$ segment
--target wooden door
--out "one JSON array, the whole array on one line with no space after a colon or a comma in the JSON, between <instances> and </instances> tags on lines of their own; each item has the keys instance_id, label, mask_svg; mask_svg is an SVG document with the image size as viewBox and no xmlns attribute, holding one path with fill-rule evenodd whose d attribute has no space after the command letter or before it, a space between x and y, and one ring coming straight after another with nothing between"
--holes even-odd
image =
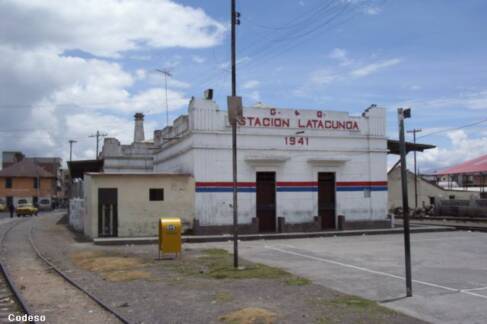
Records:
<instances>
[{"instance_id":1,"label":"wooden door","mask_svg":"<svg viewBox=\"0 0 487 324\"><path fill-rule=\"evenodd\" d=\"M257 177L256 186L256 207L257 217L259 221L259 232L276 232L276 193L275 172L257 172L256 179Z\"/></svg>"},{"instance_id":2,"label":"wooden door","mask_svg":"<svg viewBox=\"0 0 487 324\"><path fill-rule=\"evenodd\" d=\"M98 188L98 233L99 237L116 237L118 234L118 193L116 188Z\"/></svg>"},{"instance_id":3,"label":"wooden door","mask_svg":"<svg viewBox=\"0 0 487 324\"><path fill-rule=\"evenodd\" d=\"M318 173L318 212L321 219L322 229L335 229L335 173Z\"/></svg>"}]
</instances>

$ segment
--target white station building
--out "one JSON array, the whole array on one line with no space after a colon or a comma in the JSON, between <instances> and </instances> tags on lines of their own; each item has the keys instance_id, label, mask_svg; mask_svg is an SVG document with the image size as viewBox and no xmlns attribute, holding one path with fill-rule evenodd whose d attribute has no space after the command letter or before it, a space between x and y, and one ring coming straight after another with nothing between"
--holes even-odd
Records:
<instances>
[{"instance_id":1,"label":"white station building","mask_svg":"<svg viewBox=\"0 0 487 324\"><path fill-rule=\"evenodd\" d=\"M288 109L257 106L243 109L243 118L238 128L238 218L241 233L304 231L316 231L337 228L339 215L345 216L344 228L365 228L390 226L387 216L387 164L386 109L372 106L358 116L352 116L345 112L322 110ZM102 155L104 162L104 172L145 172L190 174L194 179L194 210L191 229L197 234L230 232L233 220L232 207L232 172L231 127L228 121L227 111L220 109L211 98L193 99L189 103L188 114L178 117L172 126L154 132L153 141L145 141L141 131L143 116L137 114L134 144L121 146L117 139L109 138L105 139Z\"/></svg>"}]
</instances>

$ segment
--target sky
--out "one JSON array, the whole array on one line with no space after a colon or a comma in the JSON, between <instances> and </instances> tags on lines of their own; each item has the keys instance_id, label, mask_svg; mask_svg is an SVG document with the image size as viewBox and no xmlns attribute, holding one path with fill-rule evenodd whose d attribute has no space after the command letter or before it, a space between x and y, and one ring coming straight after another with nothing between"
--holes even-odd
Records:
<instances>
[{"instance_id":1,"label":"sky","mask_svg":"<svg viewBox=\"0 0 487 324\"><path fill-rule=\"evenodd\" d=\"M359 114L373 103L388 109L388 138L397 138L397 107L412 108L412 118L406 121L406 129L421 128L417 142L435 144L436 148L418 154L419 169L426 172L443 168L487 153L487 44L485 34L487 27L487 2L482 0L286 0L278 1L236 0L242 23L237 27L237 88L247 107L259 102L281 108L322 109L343 111ZM69 140L75 140L72 159L90 159L95 157L95 139L90 136L98 130L129 144L133 137L133 114L144 112L146 137L151 139L153 130L166 126L164 79L155 69L167 69L173 75L168 80L168 101L171 121L186 112L191 96L201 97L205 89L214 88L217 103L224 109L230 90L230 0L69 0L2 0L0 6L0 150L19 150L30 156L58 156L69 160ZM389 156L388 165L392 165L398 157Z\"/></svg>"}]
</instances>

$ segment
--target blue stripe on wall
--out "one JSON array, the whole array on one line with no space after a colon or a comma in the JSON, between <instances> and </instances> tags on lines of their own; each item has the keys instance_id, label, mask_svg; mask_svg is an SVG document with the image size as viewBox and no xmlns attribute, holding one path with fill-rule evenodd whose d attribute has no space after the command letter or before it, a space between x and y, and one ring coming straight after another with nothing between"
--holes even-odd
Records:
<instances>
[{"instance_id":1,"label":"blue stripe on wall","mask_svg":"<svg viewBox=\"0 0 487 324\"><path fill-rule=\"evenodd\" d=\"M386 186L369 187L361 186L352 186L350 187L338 187L337 186L336 191L342 192L349 191L364 191L364 190L368 189L372 191L386 191L388 190Z\"/></svg>"},{"instance_id":2,"label":"blue stripe on wall","mask_svg":"<svg viewBox=\"0 0 487 324\"><path fill-rule=\"evenodd\" d=\"M317 192L319 188L315 187L277 187L277 192Z\"/></svg>"}]
</instances>

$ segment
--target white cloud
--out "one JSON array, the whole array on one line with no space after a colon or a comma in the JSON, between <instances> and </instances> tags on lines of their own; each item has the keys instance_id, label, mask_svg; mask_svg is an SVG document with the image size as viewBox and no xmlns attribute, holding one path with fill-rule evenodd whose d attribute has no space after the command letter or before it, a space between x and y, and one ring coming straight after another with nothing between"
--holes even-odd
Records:
<instances>
[{"instance_id":1,"label":"white cloud","mask_svg":"<svg viewBox=\"0 0 487 324\"><path fill-rule=\"evenodd\" d=\"M364 13L366 13L368 15L377 15L381 13L382 12L382 8L375 6L368 6L364 8Z\"/></svg>"},{"instance_id":2,"label":"white cloud","mask_svg":"<svg viewBox=\"0 0 487 324\"><path fill-rule=\"evenodd\" d=\"M252 90L248 96L253 100L256 102L262 101L261 100L260 92L258 90L254 90L253 92Z\"/></svg>"},{"instance_id":3,"label":"white cloud","mask_svg":"<svg viewBox=\"0 0 487 324\"><path fill-rule=\"evenodd\" d=\"M340 65L345 66L349 65L353 63L353 60L348 57L348 54L346 50L344 49L338 48L336 48L332 50L328 56L333 59L338 60L340 63Z\"/></svg>"},{"instance_id":4,"label":"white cloud","mask_svg":"<svg viewBox=\"0 0 487 324\"><path fill-rule=\"evenodd\" d=\"M196 63L201 64L205 62L206 60L205 58L197 55L193 55L192 57L192 61Z\"/></svg>"},{"instance_id":5,"label":"white cloud","mask_svg":"<svg viewBox=\"0 0 487 324\"><path fill-rule=\"evenodd\" d=\"M463 130L455 130L446 134L451 144L451 148L443 148L439 147L417 154L418 164L422 170L436 170L448 167L477 157L487 153L487 134L482 134L478 137L472 138Z\"/></svg>"},{"instance_id":6,"label":"white cloud","mask_svg":"<svg viewBox=\"0 0 487 324\"><path fill-rule=\"evenodd\" d=\"M243 89L253 89L257 88L260 84L261 83L257 80L248 80L250 81L246 81L242 86Z\"/></svg>"},{"instance_id":7,"label":"white cloud","mask_svg":"<svg viewBox=\"0 0 487 324\"><path fill-rule=\"evenodd\" d=\"M323 68L325 69L318 70L313 72L310 77L310 80L313 84L318 85L326 85L331 83L339 79L340 79L340 74L329 68Z\"/></svg>"},{"instance_id":8,"label":"white cloud","mask_svg":"<svg viewBox=\"0 0 487 324\"><path fill-rule=\"evenodd\" d=\"M399 106L403 106L420 107L423 109L431 109L454 108L459 107L474 110L487 110L487 90L481 90L473 92L462 93L455 96L438 98L427 99L419 100L411 100L400 103L399 102Z\"/></svg>"},{"instance_id":9,"label":"white cloud","mask_svg":"<svg viewBox=\"0 0 487 324\"><path fill-rule=\"evenodd\" d=\"M17 47L26 50L38 48L52 47L60 51L72 49L80 49L99 56L118 57L123 51L140 49L144 46L157 47L179 47L196 48L212 46L220 42L226 29L223 24L209 17L203 10L181 5L169 0L138 1L134 0L73 0L61 2L54 0L7 0L0 3L0 25L1 29L0 42L13 44Z\"/></svg>"},{"instance_id":10,"label":"white cloud","mask_svg":"<svg viewBox=\"0 0 487 324\"><path fill-rule=\"evenodd\" d=\"M21 150L30 155L52 155L66 158L68 139L77 139L74 152L76 158L93 158L94 142L86 137L98 129L127 142L131 141L133 129L133 112L140 111L149 114L165 113L165 98L160 77L148 70L140 69L130 72L124 69L124 59L150 60L147 50L152 48L181 47L191 48L212 46L219 43L226 28L219 22L206 15L203 10L181 5L169 0L138 1L134 0L74 0L67 2L48 0L8 0L0 2L0 72L0 96L1 100L0 119L0 147L4 149ZM191 85L171 77L168 81L168 98L170 111L174 111L186 106L189 99L182 91ZM174 67L181 63L181 56L175 55L164 61L162 67ZM146 130L147 136L157 124L146 120ZM73 49L96 56L85 55L77 57L70 54ZM120 58L120 60L109 60L103 57Z\"/></svg>"},{"instance_id":11,"label":"white cloud","mask_svg":"<svg viewBox=\"0 0 487 324\"><path fill-rule=\"evenodd\" d=\"M356 69L351 71L350 74L355 77L364 77L374 73L378 71L398 64L401 63L402 60L398 58L393 58L395 59L390 59L380 62L378 62L362 66Z\"/></svg>"},{"instance_id":12,"label":"white cloud","mask_svg":"<svg viewBox=\"0 0 487 324\"><path fill-rule=\"evenodd\" d=\"M251 58L247 56L245 56L241 58L236 60L236 63L237 65L251 61ZM218 65L218 68L223 69L229 69L230 67L230 62L228 61L226 62L224 62Z\"/></svg>"},{"instance_id":13,"label":"white cloud","mask_svg":"<svg viewBox=\"0 0 487 324\"><path fill-rule=\"evenodd\" d=\"M402 60L398 58L389 59L373 63L363 63L356 59L352 59L346 50L341 48L334 48L328 55L329 58L336 60L341 64L332 66L329 65L311 72L309 76L309 83L312 87L328 85L333 83L346 81L351 79L355 79L368 76L384 69L398 64L402 62ZM309 84L304 86L294 91L295 94L301 96L308 92L303 88L308 88Z\"/></svg>"}]
</instances>

